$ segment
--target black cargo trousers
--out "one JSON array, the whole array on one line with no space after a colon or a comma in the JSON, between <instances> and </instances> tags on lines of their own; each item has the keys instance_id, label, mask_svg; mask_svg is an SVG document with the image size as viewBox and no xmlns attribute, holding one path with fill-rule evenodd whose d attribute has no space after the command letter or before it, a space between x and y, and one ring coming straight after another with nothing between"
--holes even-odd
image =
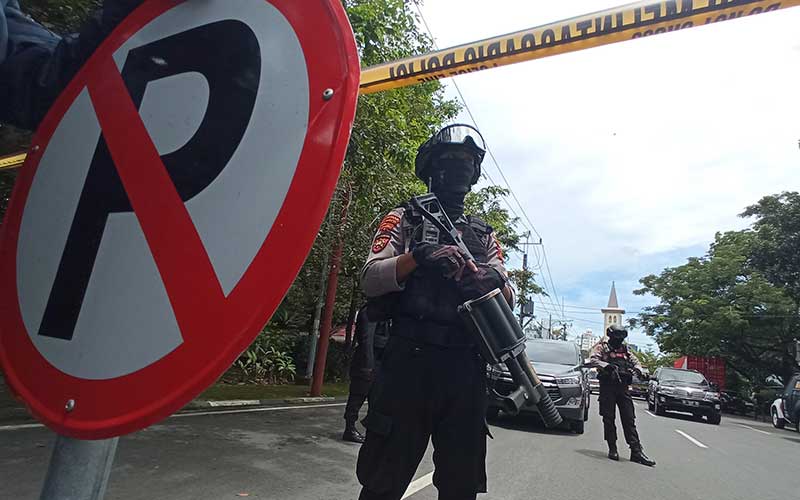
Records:
<instances>
[{"instance_id":1,"label":"black cargo trousers","mask_svg":"<svg viewBox=\"0 0 800 500\"><path fill-rule=\"evenodd\" d=\"M487 427L485 419L486 407L486 366L473 347L441 347L418 342L393 334L386 348L371 394L369 411L363 422L367 429L366 440L360 449L356 474L363 487L359 500L400 500L410 483L431 439L434 447L433 459L435 467L433 482L439 492L439 500L474 500L479 492L486 492L486 473L485 468Z\"/></svg>"},{"instance_id":2,"label":"black cargo trousers","mask_svg":"<svg viewBox=\"0 0 800 500\"><path fill-rule=\"evenodd\" d=\"M632 450L639 450L641 446L635 423L635 411L634 404L627 385L618 383L601 381L599 393L599 411L603 421L604 429L604 439L610 443L616 443L617 437L615 418L616 407L619 407L620 418L626 442Z\"/></svg>"}]
</instances>

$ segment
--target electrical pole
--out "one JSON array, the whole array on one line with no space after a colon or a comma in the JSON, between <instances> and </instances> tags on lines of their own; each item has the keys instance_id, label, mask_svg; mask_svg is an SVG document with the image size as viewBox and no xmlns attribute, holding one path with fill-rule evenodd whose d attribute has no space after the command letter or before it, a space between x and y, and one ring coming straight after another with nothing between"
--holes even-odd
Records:
<instances>
[{"instance_id":1,"label":"electrical pole","mask_svg":"<svg viewBox=\"0 0 800 500\"><path fill-rule=\"evenodd\" d=\"M523 258L523 266L522 266L524 282L520 284L521 305L519 315L519 323L521 327L524 327L524 318L528 316L534 317L533 308L528 306L529 301L532 307L532 300L529 295L527 290L528 252L528 247L532 245L542 245L542 238L540 237L538 242L531 243L529 242L530 232L525 233L526 242L519 245L524 247Z\"/></svg>"},{"instance_id":2,"label":"electrical pole","mask_svg":"<svg viewBox=\"0 0 800 500\"><path fill-rule=\"evenodd\" d=\"M527 262L528 254L527 247L528 243L529 233L527 232L526 237L525 249L523 255L523 279L527 279ZM519 313L519 322L521 328L524 324L525 312L525 307L521 306ZM526 289L521 290L523 295L521 303L524 304L527 300Z\"/></svg>"}]
</instances>

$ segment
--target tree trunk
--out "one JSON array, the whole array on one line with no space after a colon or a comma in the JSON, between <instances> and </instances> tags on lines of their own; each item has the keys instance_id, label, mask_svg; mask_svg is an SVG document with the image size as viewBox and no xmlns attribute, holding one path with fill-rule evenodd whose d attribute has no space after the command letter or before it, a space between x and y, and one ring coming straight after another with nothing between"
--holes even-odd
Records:
<instances>
[{"instance_id":1,"label":"tree trunk","mask_svg":"<svg viewBox=\"0 0 800 500\"><path fill-rule=\"evenodd\" d=\"M324 310L321 323L316 355L315 359L314 370L310 394L313 398L320 396L323 382L327 354L332 327L332 323L338 280L338 274L344 245L342 240L335 242L335 247L332 255L327 288Z\"/></svg>"},{"instance_id":2,"label":"tree trunk","mask_svg":"<svg viewBox=\"0 0 800 500\"><path fill-rule=\"evenodd\" d=\"M341 263L344 245L344 238L339 238L335 240L331 257L324 311L322 317L314 367L314 373L310 393L312 397L320 397L324 376L326 360L331 330L338 283L339 268ZM348 189L344 197L346 201L343 203L339 228L344 228L347 219L350 202L350 190Z\"/></svg>"},{"instance_id":3,"label":"tree trunk","mask_svg":"<svg viewBox=\"0 0 800 500\"><path fill-rule=\"evenodd\" d=\"M314 311L312 327L310 333L308 358L306 368L305 378L307 382L311 380L313 375L313 369L316 356L319 333L320 322L325 296L326 274L328 263L328 256L326 252L322 259L322 266L320 272L319 290Z\"/></svg>"}]
</instances>

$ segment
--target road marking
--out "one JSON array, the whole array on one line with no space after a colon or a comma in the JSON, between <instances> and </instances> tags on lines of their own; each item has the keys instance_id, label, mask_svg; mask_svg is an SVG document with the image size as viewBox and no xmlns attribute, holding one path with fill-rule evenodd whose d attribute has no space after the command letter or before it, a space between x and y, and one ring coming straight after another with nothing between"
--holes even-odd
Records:
<instances>
[{"instance_id":1,"label":"road marking","mask_svg":"<svg viewBox=\"0 0 800 500\"><path fill-rule=\"evenodd\" d=\"M43 424L37 424L26 424L14 425L0 426L0 431L4 431L19 430L23 429L32 428L44 427Z\"/></svg>"},{"instance_id":2,"label":"road marking","mask_svg":"<svg viewBox=\"0 0 800 500\"><path fill-rule=\"evenodd\" d=\"M265 407L245 409L196 412L177 414L168 417L169 419L174 418L226 414L230 414L286 410L331 407L338 407L345 406L347 403L333 403L331 404L305 405L298 405L279 407ZM45 427L43 424L36 423L34 424L27 424L0 426L0 431L9 431L33 428Z\"/></svg>"},{"instance_id":3,"label":"road marking","mask_svg":"<svg viewBox=\"0 0 800 500\"><path fill-rule=\"evenodd\" d=\"M747 425L743 424L736 423L736 425L749 429L756 432L768 435L772 434L771 433L766 431L760 430Z\"/></svg>"},{"instance_id":4,"label":"road marking","mask_svg":"<svg viewBox=\"0 0 800 500\"><path fill-rule=\"evenodd\" d=\"M417 492L431 485L433 477L433 473L428 473L430 474L425 475L410 483L406 491L401 500L405 499L411 496Z\"/></svg>"},{"instance_id":5,"label":"road marking","mask_svg":"<svg viewBox=\"0 0 800 500\"><path fill-rule=\"evenodd\" d=\"M645 410L645 414L646 413L652 417L656 417L656 415L655 415L648 410Z\"/></svg>"},{"instance_id":6,"label":"road marking","mask_svg":"<svg viewBox=\"0 0 800 500\"><path fill-rule=\"evenodd\" d=\"M681 430L675 430L675 431L697 446L703 448L708 448L708 446L707 446L702 443Z\"/></svg>"}]
</instances>

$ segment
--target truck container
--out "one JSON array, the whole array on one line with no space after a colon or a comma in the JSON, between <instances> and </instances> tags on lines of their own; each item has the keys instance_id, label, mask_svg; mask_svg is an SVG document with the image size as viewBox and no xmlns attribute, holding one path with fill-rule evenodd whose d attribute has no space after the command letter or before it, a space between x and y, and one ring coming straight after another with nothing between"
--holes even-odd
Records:
<instances>
[{"instance_id":1,"label":"truck container","mask_svg":"<svg viewBox=\"0 0 800 500\"><path fill-rule=\"evenodd\" d=\"M708 381L717 385L720 391L725 390L726 375L725 362L721 357L683 356L675 360L674 367L678 368L696 370L704 375Z\"/></svg>"}]
</instances>

